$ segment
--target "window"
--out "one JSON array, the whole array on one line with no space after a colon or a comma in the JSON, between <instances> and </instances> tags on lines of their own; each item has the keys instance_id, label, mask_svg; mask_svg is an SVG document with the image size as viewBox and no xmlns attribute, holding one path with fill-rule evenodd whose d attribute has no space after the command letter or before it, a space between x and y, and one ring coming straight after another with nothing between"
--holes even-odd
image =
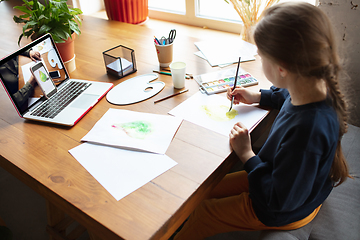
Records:
<instances>
[{"instance_id":1,"label":"window","mask_svg":"<svg viewBox=\"0 0 360 240\"><path fill-rule=\"evenodd\" d=\"M220 20L227 21L240 22L240 19L237 13L233 7L231 3L227 3L223 0L198 0L198 9L197 13L199 17L208 18L218 19Z\"/></svg>"},{"instance_id":2,"label":"window","mask_svg":"<svg viewBox=\"0 0 360 240\"><path fill-rule=\"evenodd\" d=\"M241 29L241 21L237 13L231 3L226 3L225 0L148 0L149 8L149 15L151 18L164 20L202 27L207 27L224 31L240 33ZM302 0L315 4L317 0ZM280 0L280 2L285 1L290 1L288 0Z\"/></svg>"},{"instance_id":3,"label":"window","mask_svg":"<svg viewBox=\"0 0 360 240\"><path fill-rule=\"evenodd\" d=\"M156 19L158 19L202 27L207 27L220 30L232 32L240 32L241 28L241 23L239 20L235 21L237 14L231 4L227 4L224 0L148 0L149 8L149 17ZM234 19L232 20L227 19L228 12L233 12ZM217 9L221 9L220 11L216 11ZM217 15L212 15L217 12ZM224 16L220 17L222 13Z\"/></svg>"},{"instance_id":4,"label":"window","mask_svg":"<svg viewBox=\"0 0 360 240\"><path fill-rule=\"evenodd\" d=\"M185 0L148 0L149 8L155 9L159 11L170 12L185 15L186 13L186 9Z\"/></svg>"}]
</instances>

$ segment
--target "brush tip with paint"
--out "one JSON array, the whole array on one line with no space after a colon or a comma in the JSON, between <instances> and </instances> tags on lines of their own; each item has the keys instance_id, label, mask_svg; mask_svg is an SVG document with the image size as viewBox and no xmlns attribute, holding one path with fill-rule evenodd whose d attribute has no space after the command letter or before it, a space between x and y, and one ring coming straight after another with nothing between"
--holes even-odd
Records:
<instances>
[{"instance_id":1,"label":"brush tip with paint","mask_svg":"<svg viewBox=\"0 0 360 240\"><path fill-rule=\"evenodd\" d=\"M231 105L228 112L230 112L232 110L233 104L234 96L232 96Z\"/></svg>"}]
</instances>

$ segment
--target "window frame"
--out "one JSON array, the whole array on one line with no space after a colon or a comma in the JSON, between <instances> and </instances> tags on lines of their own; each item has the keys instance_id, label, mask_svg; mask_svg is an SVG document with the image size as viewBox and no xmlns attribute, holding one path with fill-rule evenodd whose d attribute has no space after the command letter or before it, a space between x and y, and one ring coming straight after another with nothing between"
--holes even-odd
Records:
<instances>
[{"instance_id":1,"label":"window frame","mask_svg":"<svg viewBox=\"0 0 360 240\"><path fill-rule=\"evenodd\" d=\"M240 33L243 26L239 17L239 22L211 19L199 16L196 16L197 8L197 0L185 0L186 8L186 15L172 12L166 12L159 10L149 8L149 17L155 19L173 22L189 25L205 28L208 28L218 30L235 33Z\"/></svg>"},{"instance_id":2,"label":"window frame","mask_svg":"<svg viewBox=\"0 0 360 240\"><path fill-rule=\"evenodd\" d=\"M238 33L240 34L243 28L243 25L239 16L239 22L232 21L204 18L206 17L196 16L198 0L185 0L186 8L186 15L182 14L170 12L166 12L159 10L149 8L149 17L155 19L171 22L174 22L189 25L217 30L234 33ZM320 0L315 0L314 5L318 6Z\"/></svg>"}]
</instances>

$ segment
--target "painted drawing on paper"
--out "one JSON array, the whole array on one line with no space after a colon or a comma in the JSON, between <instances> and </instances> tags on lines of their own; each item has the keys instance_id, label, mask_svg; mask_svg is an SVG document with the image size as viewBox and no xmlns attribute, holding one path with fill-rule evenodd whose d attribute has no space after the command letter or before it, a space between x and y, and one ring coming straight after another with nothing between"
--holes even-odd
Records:
<instances>
[{"instance_id":1,"label":"painted drawing on paper","mask_svg":"<svg viewBox=\"0 0 360 240\"><path fill-rule=\"evenodd\" d=\"M144 139L153 132L153 127L151 123L146 121L132 121L134 122L130 122L118 124L114 124L111 126L112 128L122 130L130 137L138 139Z\"/></svg>"},{"instance_id":2,"label":"painted drawing on paper","mask_svg":"<svg viewBox=\"0 0 360 240\"><path fill-rule=\"evenodd\" d=\"M252 105L248 105L244 104L234 105L230 112L229 109L232 102L224 96L215 94L209 95L198 92L191 97L180 104L170 111L169 114L183 119L226 136L228 136L233 127L237 122L241 122L249 129L256 125L256 123L266 115L268 111Z\"/></svg>"},{"instance_id":3,"label":"painted drawing on paper","mask_svg":"<svg viewBox=\"0 0 360 240\"><path fill-rule=\"evenodd\" d=\"M223 121L228 121L235 118L236 115L238 115L238 111L237 111L234 109L233 108L230 112L229 110L229 106L221 105L202 105L201 108L206 114L208 116L212 119L216 121L222 122Z\"/></svg>"},{"instance_id":4,"label":"painted drawing on paper","mask_svg":"<svg viewBox=\"0 0 360 240\"><path fill-rule=\"evenodd\" d=\"M110 108L93 127L81 140L84 141L123 148L141 150L155 153L164 154L165 153L173 138L183 119L171 116L131 111L127 110L115 109Z\"/></svg>"}]
</instances>

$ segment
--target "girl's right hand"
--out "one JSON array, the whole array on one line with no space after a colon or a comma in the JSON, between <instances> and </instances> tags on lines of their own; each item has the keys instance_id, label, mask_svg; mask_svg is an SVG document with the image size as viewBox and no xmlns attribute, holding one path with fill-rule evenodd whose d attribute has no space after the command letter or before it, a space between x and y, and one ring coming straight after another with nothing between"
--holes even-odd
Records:
<instances>
[{"instance_id":1,"label":"girl's right hand","mask_svg":"<svg viewBox=\"0 0 360 240\"><path fill-rule=\"evenodd\" d=\"M36 62L37 61L41 61L41 56L40 52L35 51L31 50L29 53L29 55L31 59L32 60Z\"/></svg>"},{"instance_id":2,"label":"girl's right hand","mask_svg":"<svg viewBox=\"0 0 360 240\"><path fill-rule=\"evenodd\" d=\"M227 97L230 101L232 98L233 95L234 97L234 104L244 103L247 104L259 103L260 102L261 94L260 92L254 92L247 89L241 86L237 86L232 92L232 88L228 88L227 91Z\"/></svg>"}]
</instances>

